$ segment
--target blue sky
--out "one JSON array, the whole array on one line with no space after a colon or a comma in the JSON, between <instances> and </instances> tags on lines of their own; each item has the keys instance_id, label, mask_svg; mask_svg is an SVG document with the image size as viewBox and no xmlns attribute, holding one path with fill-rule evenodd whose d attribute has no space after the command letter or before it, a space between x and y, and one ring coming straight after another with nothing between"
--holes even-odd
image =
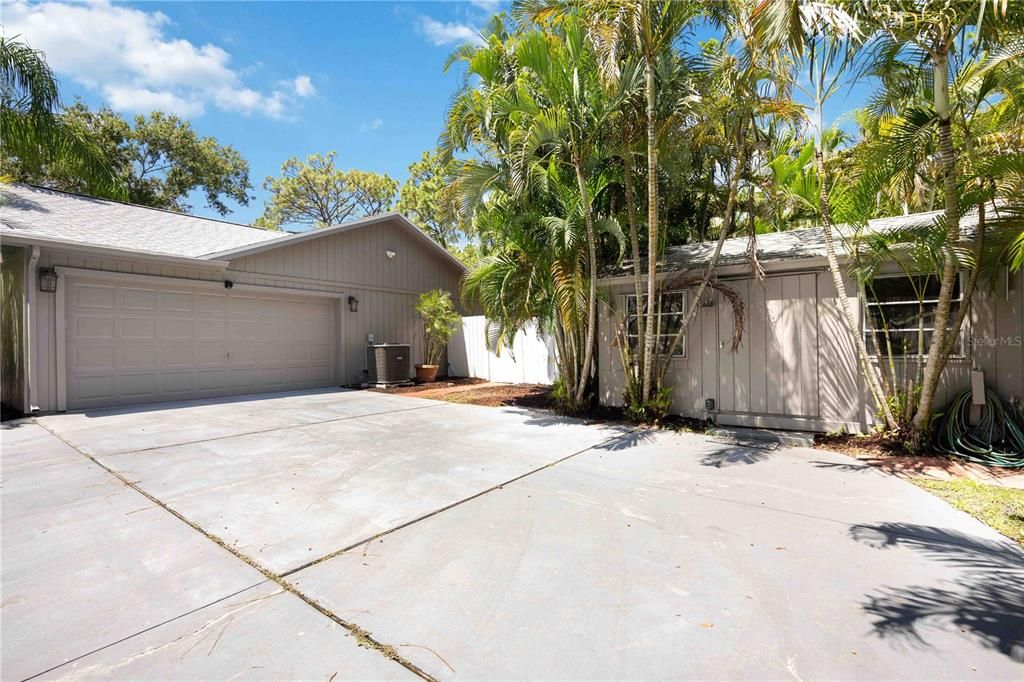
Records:
<instances>
[{"instance_id":1,"label":"blue sky","mask_svg":"<svg viewBox=\"0 0 1024 682\"><path fill-rule=\"evenodd\" d=\"M457 73L444 74L443 63L452 50L482 26L493 11L508 5L484 0L473 2L169 2L68 4L57 2L5 2L3 21L6 35L20 34L34 47L44 50L61 81L63 99L70 102L78 95L93 106L105 103L126 114L161 108L187 117L198 132L235 147L249 161L256 197L248 206L237 206L228 219L247 223L261 214L266 193L260 187L266 175L276 175L285 158L337 150L340 165L387 173L402 181L408 165L436 143L447 105L461 78ZM851 98L837 98L830 117L859 104L864 92L860 86ZM213 215L197 198L192 209L200 215Z\"/></svg>"}]
</instances>

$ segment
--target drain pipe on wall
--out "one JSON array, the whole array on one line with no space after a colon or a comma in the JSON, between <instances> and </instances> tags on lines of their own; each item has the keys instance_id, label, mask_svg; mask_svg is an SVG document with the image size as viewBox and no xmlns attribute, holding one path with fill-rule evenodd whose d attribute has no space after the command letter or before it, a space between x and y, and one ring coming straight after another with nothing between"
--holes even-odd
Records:
<instances>
[{"instance_id":1,"label":"drain pipe on wall","mask_svg":"<svg viewBox=\"0 0 1024 682\"><path fill-rule=\"evenodd\" d=\"M25 371L24 382L24 411L26 415L38 412L39 408L35 401L35 382L33 374L32 349L33 322L35 317L38 287L38 275L36 267L40 256L40 247L36 245L31 247L26 276L27 283L26 302L23 319L24 328L23 341L23 355Z\"/></svg>"}]
</instances>

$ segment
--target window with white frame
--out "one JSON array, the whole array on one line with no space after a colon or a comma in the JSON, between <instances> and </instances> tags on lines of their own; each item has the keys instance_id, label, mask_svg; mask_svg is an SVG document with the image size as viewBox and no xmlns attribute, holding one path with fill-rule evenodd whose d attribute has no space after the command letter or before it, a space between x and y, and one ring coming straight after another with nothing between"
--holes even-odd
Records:
<instances>
[{"instance_id":1,"label":"window with white frame","mask_svg":"<svg viewBox=\"0 0 1024 682\"><path fill-rule=\"evenodd\" d=\"M660 354L665 354L682 325L686 312L686 291L670 291L659 294L659 305L655 316L646 318L655 322L655 350ZM637 299L635 295L626 295L627 337L631 347L635 350L642 347L642 341L638 338ZM673 357L685 357L686 336L684 332L673 353ZM641 295L641 309L646 310L647 295Z\"/></svg>"},{"instance_id":2,"label":"window with white frame","mask_svg":"<svg viewBox=\"0 0 1024 682\"><path fill-rule=\"evenodd\" d=\"M900 357L918 356L921 348L926 355L935 329L934 322L941 282L936 275L896 275L876 277L867 291L868 299L864 308L864 335L869 352L875 353L876 347L871 335L877 340L877 348L883 355L887 353L885 333L887 329L893 355ZM953 297L947 329L952 327L962 302L961 282L958 276L954 284ZM958 337L953 347L952 355L963 355L962 338ZM923 332L919 348L919 330Z\"/></svg>"}]
</instances>

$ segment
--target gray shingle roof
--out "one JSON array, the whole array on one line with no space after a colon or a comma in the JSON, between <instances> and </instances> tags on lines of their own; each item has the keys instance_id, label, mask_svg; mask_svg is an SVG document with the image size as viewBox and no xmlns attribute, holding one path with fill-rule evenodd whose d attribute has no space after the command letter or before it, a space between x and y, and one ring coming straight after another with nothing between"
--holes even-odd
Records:
<instances>
[{"instance_id":1,"label":"gray shingle roof","mask_svg":"<svg viewBox=\"0 0 1024 682\"><path fill-rule=\"evenodd\" d=\"M0 238L5 234L33 236L118 249L196 258L234 248L286 237L287 233L268 231L228 222L100 199L27 185L6 183L0 186Z\"/></svg>"},{"instance_id":2,"label":"gray shingle roof","mask_svg":"<svg viewBox=\"0 0 1024 682\"><path fill-rule=\"evenodd\" d=\"M824 232L821 226L782 232L757 235L757 258L762 262L805 259L826 256ZM713 254L717 242L713 240L702 243L673 246L667 248L659 269L678 270L700 267L706 264ZM929 224L942 215L942 211L921 213L869 220L867 230L874 232L883 232ZM741 264L747 262L748 237L744 236L726 239L718 261L720 266ZM961 218L962 235L965 240L972 240L977 224L977 211L970 211ZM844 252L844 244L841 235L853 233L850 226L840 225L835 227L837 251L841 256ZM610 276L626 274L632 271L628 262L606 274Z\"/></svg>"}]
</instances>

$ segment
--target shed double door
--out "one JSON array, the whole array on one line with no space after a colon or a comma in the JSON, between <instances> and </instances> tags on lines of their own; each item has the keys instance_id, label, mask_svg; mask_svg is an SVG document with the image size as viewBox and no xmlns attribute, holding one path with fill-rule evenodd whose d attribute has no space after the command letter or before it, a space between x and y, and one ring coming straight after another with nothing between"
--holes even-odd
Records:
<instances>
[{"instance_id":1,"label":"shed double door","mask_svg":"<svg viewBox=\"0 0 1024 682\"><path fill-rule=\"evenodd\" d=\"M66 295L66 384L68 409L77 409L329 386L335 383L335 328L336 302L332 299L267 295L245 291L230 291L188 285L69 279Z\"/></svg>"},{"instance_id":2,"label":"shed double door","mask_svg":"<svg viewBox=\"0 0 1024 682\"><path fill-rule=\"evenodd\" d=\"M819 379L817 275L812 273L767 277L763 285L752 279L729 282L745 303L743 342L734 354L729 343L733 333L734 318L730 306L720 296L718 306L718 406L720 423L785 428L800 428L799 420L819 418Z\"/></svg>"}]
</instances>

